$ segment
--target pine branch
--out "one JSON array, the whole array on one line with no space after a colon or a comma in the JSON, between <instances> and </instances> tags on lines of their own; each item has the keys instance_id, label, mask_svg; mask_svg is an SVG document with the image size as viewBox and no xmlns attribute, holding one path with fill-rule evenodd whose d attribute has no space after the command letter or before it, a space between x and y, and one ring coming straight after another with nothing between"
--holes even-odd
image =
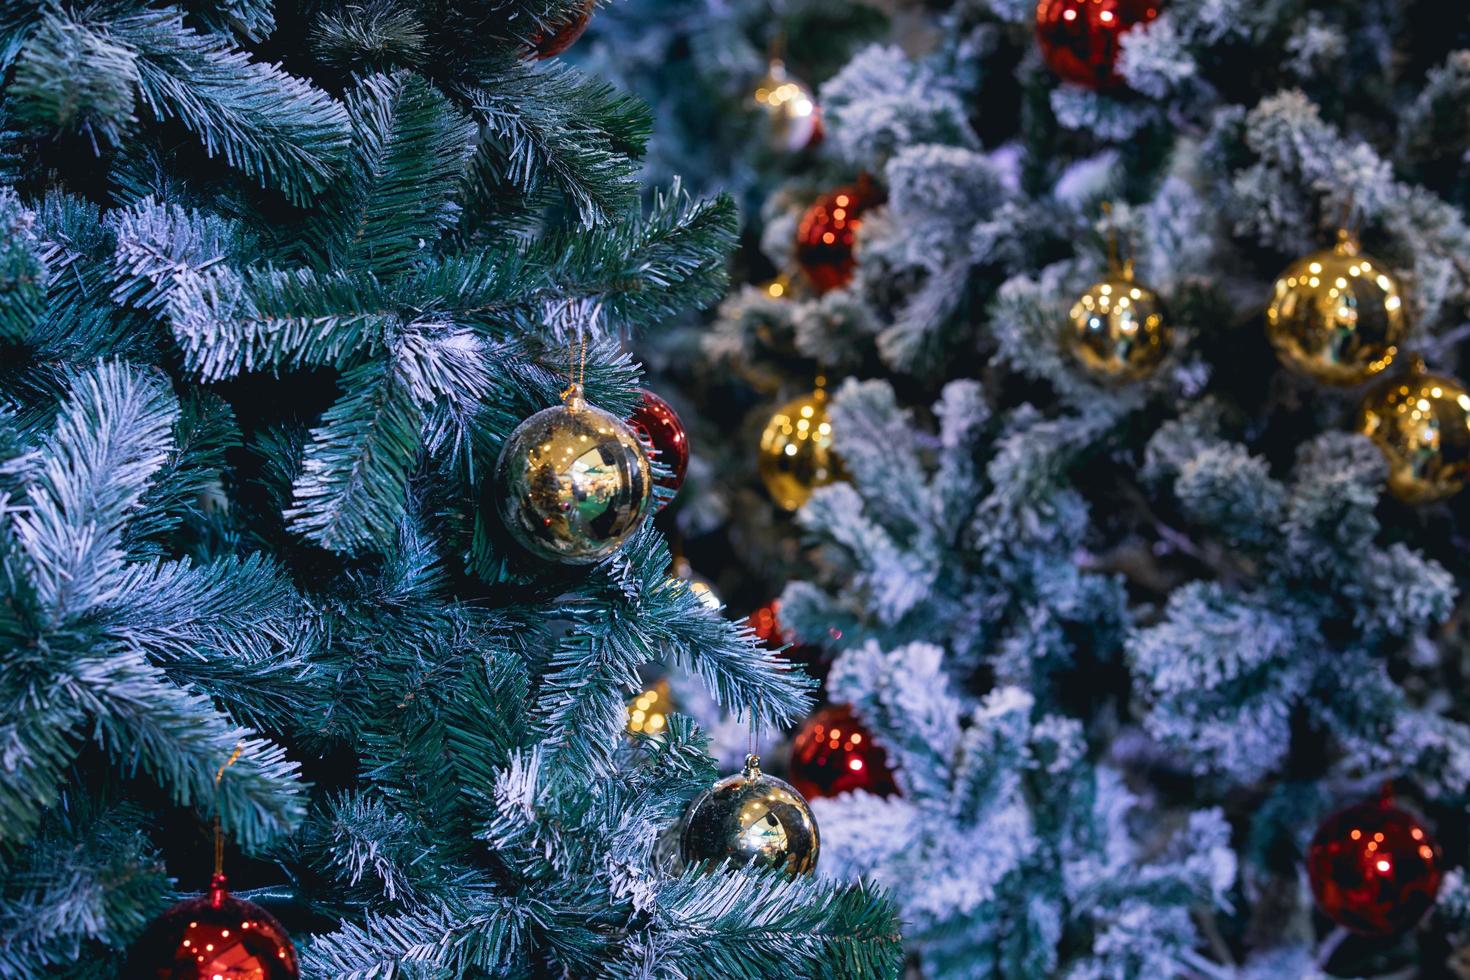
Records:
<instances>
[{"instance_id":1,"label":"pine branch","mask_svg":"<svg viewBox=\"0 0 1470 980\"><path fill-rule=\"evenodd\" d=\"M49 272L43 256L42 245L35 229L35 215L23 205L13 189L0 186L0 341L24 342L46 311L46 294Z\"/></svg>"},{"instance_id":2,"label":"pine branch","mask_svg":"<svg viewBox=\"0 0 1470 980\"><path fill-rule=\"evenodd\" d=\"M176 119L203 140L205 149L265 185L279 189L293 202L304 204L326 187L345 159L351 142L346 111L321 91L271 65L256 63L218 38L189 30L177 9L160 8L120 18L106 25L107 34L136 52L137 91L146 107L160 119Z\"/></svg>"},{"instance_id":3,"label":"pine branch","mask_svg":"<svg viewBox=\"0 0 1470 980\"><path fill-rule=\"evenodd\" d=\"M26 35L16 62L10 102L16 119L35 130L75 130L89 136L95 151L117 146L136 121L135 96L140 77L137 51L130 46L74 18L59 7L51 7Z\"/></svg>"},{"instance_id":4,"label":"pine branch","mask_svg":"<svg viewBox=\"0 0 1470 980\"><path fill-rule=\"evenodd\" d=\"M39 0L17 0L0 8L0 71L8 71L22 48L28 34L42 17L45 4Z\"/></svg>"},{"instance_id":5,"label":"pine branch","mask_svg":"<svg viewBox=\"0 0 1470 980\"><path fill-rule=\"evenodd\" d=\"M288 731L308 699L306 684L316 678L308 660L316 641L302 603L281 571L255 555L242 561L231 558L196 567L186 562L130 564L116 588L118 600L97 612L97 628L110 639L144 653L179 685L207 691L236 718L267 730Z\"/></svg>"},{"instance_id":6,"label":"pine branch","mask_svg":"<svg viewBox=\"0 0 1470 980\"><path fill-rule=\"evenodd\" d=\"M651 126L647 108L639 102L561 66L510 63L484 84L463 94L481 128L481 140L470 165L476 204L489 204L509 192L518 192L533 201L548 183L569 200L584 227L607 223L626 213L637 201L636 171L629 156L640 154Z\"/></svg>"},{"instance_id":7,"label":"pine branch","mask_svg":"<svg viewBox=\"0 0 1470 980\"><path fill-rule=\"evenodd\" d=\"M113 271L117 281L110 294L113 302L152 311L164 307L174 287L187 275L204 273L218 264L253 258L259 242L237 222L215 215L160 202L150 196L109 214L109 224L117 238Z\"/></svg>"},{"instance_id":8,"label":"pine branch","mask_svg":"<svg viewBox=\"0 0 1470 980\"><path fill-rule=\"evenodd\" d=\"M321 426L312 430L312 438L294 487L292 506L286 513L292 529L329 548L352 552L375 546L382 548L390 546L406 507L409 475L418 460L423 416L408 387L391 367L371 362L346 372L341 379L343 394L323 417Z\"/></svg>"},{"instance_id":9,"label":"pine branch","mask_svg":"<svg viewBox=\"0 0 1470 980\"><path fill-rule=\"evenodd\" d=\"M270 36L276 29L275 13L273 0L184 0L184 5L193 17L197 18L208 26L212 32L222 34L233 33L247 41L261 41Z\"/></svg>"},{"instance_id":10,"label":"pine branch","mask_svg":"<svg viewBox=\"0 0 1470 980\"><path fill-rule=\"evenodd\" d=\"M241 275L223 266L200 274L186 274L178 278L168 298L167 315L188 367L205 380L219 380L245 371L276 370L312 365L341 367L381 351L397 318L378 283L370 275L270 269Z\"/></svg>"},{"instance_id":11,"label":"pine branch","mask_svg":"<svg viewBox=\"0 0 1470 980\"><path fill-rule=\"evenodd\" d=\"M635 328L713 303L722 296L728 281L724 263L734 244L737 225L735 203L729 196L697 201L691 199L678 182L656 197L649 214L640 222L598 228L576 235L557 236L538 245L538 252L545 256L560 289L571 296L598 300L611 318Z\"/></svg>"},{"instance_id":12,"label":"pine branch","mask_svg":"<svg viewBox=\"0 0 1470 980\"><path fill-rule=\"evenodd\" d=\"M18 852L0 874L0 977L52 976L57 967L77 959L88 945L99 943L120 947L144 927L149 913L164 906L170 887L163 864L143 829L147 815L135 805L95 803L82 794L68 793L48 815L43 829Z\"/></svg>"},{"instance_id":13,"label":"pine branch","mask_svg":"<svg viewBox=\"0 0 1470 980\"><path fill-rule=\"evenodd\" d=\"M898 977L902 961L897 921L882 894L864 886L839 886L822 879L741 872L712 875L693 868L660 888L655 916L659 928L640 939L642 956L688 975L755 979L776 974L830 977Z\"/></svg>"},{"instance_id":14,"label":"pine branch","mask_svg":"<svg viewBox=\"0 0 1470 980\"><path fill-rule=\"evenodd\" d=\"M157 326L133 318L116 309L109 298L114 284L111 272L116 243L114 233L99 207L82 199L53 190L44 195L36 209L38 234L42 242L42 257L49 273L47 315L32 329L30 341L35 347L38 360L57 364L85 365L99 358L148 359L157 352Z\"/></svg>"},{"instance_id":15,"label":"pine branch","mask_svg":"<svg viewBox=\"0 0 1470 980\"><path fill-rule=\"evenodd\" d=\"M334 11L324 11L312 26L310 37L312 49L322 61L348 72L359 70L383 71L394 65L422 67L429 50L429 39L425 26L415 11L404 9L389 0L373 0L366 3L349 5Z\"/></svg>"},{"instance_id":16,"label":"pine branch","mask_svg":"<svg viewBox=\"0 0 1470 980\"><path fill-rule=\"evenodd\" d=\"M605 614L593 616L586 629L594 636L624 635L612 648L627 651L618 672L625 668L631 653L660 656L701 676L717 702L739 717L749 717L753 724L785 727L800 718L810 707L811 680L759 640L746 625L734 623L706 607L685 581L668 576L670 560L664 539L649 525L639 532L619 555L599 567L607 580L594 586L589 599L607 604ZM549 679L543 690L543 704L553 704L562 692L575 701L579 695L568 686L575 672L567 672L560 687ZM587 706L609 723L613 714L604 701L609 695L605 690ZM569 605L565 614L578 616L577 605ZM612 670L615 660L598 662ZM620 702L617 729L622 727ZM604 652L594 645L592 653Z\"/></svg>"},{"instance_id":17,"label":"pine branch","mask_svg":"<svg viewBox=\"0 0 1470 980\"><path fill-rule=\"evenodd\" d=\"M156 779L179 805L195 805L207 813L216 808L227 833L247 851L253 851L290 831L305 815L307 786L300 780L299 764L287 757L284 748L241 729L215 710L209 699L176 686L140 656L117 652L108 657L80 659L66 694L96 714L95 737L126 775L140 771ZM238 746L243 747L241 756L215 791L215 774Z\"/></svg>"},{"instance_id":18,"label":"pine branch","mask_svg":"<svg viewBox=\"0 0 1470 980\"><path fill-rule=\"evenodd\" d=\"M316 224L304 232L322 262L344 270L364 269L386 279L406 271L458 217L465 163L474 145L474 126L423 78L404 70L388 75L369 75L347 93L347 109L353 132L353 148L348 167L323 201Z\"/></svg>"},{"instance_id":19,"label":"pine branch","mask_svg":"<svg viewBox=\"0 0 1470 980\"><path fill-rule=\"evenodd\" d=\"M174 447L153 478L124 530L123 544L132 558L163 557L166 552L165 540L187 520L202 518L202 511L210 506L206 498L217 491L221 474L226 468L226 453L239 446L239 434L230 405L213 393L188 391L181 400L179 417L174 426Z\"/></svg>"},{"instance_id":20,"label":"pine branch","mask_svg":"<svg viewBox=\"0 0 1470 980\"><path fill-rule=\"evenodd\" d=\"M504 900L483 899L476 901L461 900L419 912L390 915L369 914L361 925L343 921L335 933L315 938L302 950L303 970L308 975L330 976L342 980L395 980L427 976L463 976L475 973L497 974L507 969L524 950L529 913Z\"/></svg>"},{"instance_id":21,"label":"pine branch","mask_svg":"<svg viewBox=\"0 0 1470 980\"><path fill-rule=\"evenodd\" d=\"M114 598L115 582L123 571L122 524L139 503L154 472L165 462L172 447L171 427L177 412L177 401L159 381L124 365L103 363L74 379L71 396L46 444L38 481L27 491L27 509L13 513L12 527L31 564L31 578L40 600L56 625Z\"/></svg>"}]
</instances>

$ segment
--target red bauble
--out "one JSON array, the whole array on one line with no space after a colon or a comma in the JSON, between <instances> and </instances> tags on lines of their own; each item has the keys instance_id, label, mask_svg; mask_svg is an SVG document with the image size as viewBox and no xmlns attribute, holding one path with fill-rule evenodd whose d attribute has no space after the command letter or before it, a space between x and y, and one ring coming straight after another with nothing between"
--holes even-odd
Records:
<instances>
[{"instance_id":1,"label":"red bauble","mask_svg":"<svg viewBox=\"0 0 1470 980\"><path fill-rule=\"evenodd\" d=\"M1353 806L1329 817L1316 832L1306 858L1311 885L1321 909L1330 919L1354 932L1384 937L1405 931L1417 923L1434 904L1443 873L1441 849L1416 817L1384 801Z\"/></svg>"},{"instance_id":2,"label":"red bauble","mask_svg":"<svg viewBox=\"0 0 1470 980\"><path fill-rule=\"evenodd\" d=\"M572 46L586 31L595 7L595 0L586 0L568 20L551 28L547 32L532 39L531 56L538 61L559 55Z\"/></svg>"},{"instance_id":3,"label":"red bauble","mask_svg":"<svg viewBox=\"0 0 1470 980\"><path fill-rule=\"evenodd\" d=\"M1043 58L1052 71L1062 79L1096 90L1111 87L1122 82L1116 71L1121 36L1130 29L1157 17L1159 0L1039 0L1036 16L1037 37Z\"/></svg>"},{"instance_id":4,"label":"red bauble","mask_svg":"<svg viewBox=\"0 0 1470 980\"><path fill-rule=\"evenodd\" d=\"M671 477L661 478L656 482L676 495L684 481L689 461L689 446L686 431L682 422L671 406L663 398L644 388L641 400L628 422L653 450L654 457L672 472ZM671 496L660 503L660 509L671 500Z\"/></svg>"},{"instance_id":5,"label":"red bauble","mask_svg":"<svg viewBox=\"0 0 1470 980\"><path fill-rule=\"evenodd\" d=\"M851 280L855 265L854 249L862 213L878 201L878 196L867 182L863 181L831 192L817 199L805 212L798 225L795 254L797 261L818 293L824 293L844 285Z\"/></svg>"},{"instance_id":6,"label":"red bauble","mask_svg":"<svg viewBox=\"0 0 1470 980\"><path fill-rule=\"evenodd\" d=\"M209 893L176 904L152 922L131 948L123 975L131 980L296 980L300 976L297 956L287 932L274 917L253 903L230 896L224 875L215 874Z\"/></svg>"},{"instance_id":7,"label":"red bauble","mask_svg":"<svg viewBox=\"0 0 1470 980\"><path fill-rule=\"evenodd\" d=\"M814 712L801 726L792 739L788 778L792 785L807 799L831 797L853 790L862 790L883 797L895 794L897 790L884 750L874 740L848 705L827 705Z\"/></svg>"}]
</instances>

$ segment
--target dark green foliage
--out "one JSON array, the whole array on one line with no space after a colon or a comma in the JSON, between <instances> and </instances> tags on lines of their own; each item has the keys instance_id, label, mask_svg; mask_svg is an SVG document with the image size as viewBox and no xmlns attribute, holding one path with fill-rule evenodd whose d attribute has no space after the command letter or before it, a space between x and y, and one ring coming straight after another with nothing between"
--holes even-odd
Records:
<instances>
[{"instance_id":1,"label":"dark green foliage","mask_svg":"<svg viewBox=\"0 0 1470 980\"><path fill-rule=\"evenodd\" d=\"M119 2L10 4L0 14L0 848L0 975L95 976L172 896L162 857L185 890L201 887L207 868L190 848L216 814L230 843L233 880L290 895L289 920L312 976L379 978L707 973L753 942L757 963L837 976L892 974L897 947L891 909L872 889L744 876L681 877L667 865L660 836L715 774L702 733L677 716L659 741L626 736L625 702L652 661L685 665L731 710L771 728L801 717L811 682L669 577L670 551L651 525L594 569L548 567L513 549L495 523L490 474L507 435L566 388L570 342L586 339L588 400L625 416L637 401L640 370L617 341L717 298L737 223L731 200L693 201L675 185L643 206L636 177L651 118L642 104L559 64L521 61L523 45L577 8L565 0L497 4L188 2L165 7Z\"/></svg>"}]
</instances>

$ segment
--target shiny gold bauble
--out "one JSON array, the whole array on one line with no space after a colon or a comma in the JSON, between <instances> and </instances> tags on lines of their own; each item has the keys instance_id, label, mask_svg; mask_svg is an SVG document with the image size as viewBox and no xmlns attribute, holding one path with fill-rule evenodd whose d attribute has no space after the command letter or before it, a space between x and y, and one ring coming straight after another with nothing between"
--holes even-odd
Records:
<instances>
[{"instance_id":1,"label":"shiny gold bauble","mask_svg":"<svg viewBox=\"0 0 1470 980\"><path fill-rule=\"evenodd\" d=\"M614 552L642 523L650 508L651 471L647 456L632 428L611 414L585 403L579 386L572 387L564 404L540 411L520 424L503 447L496 469L496 505L504 525L513 538L534 555L549 560L573 564L594 562Z\"/></svg>"},{"instance_id":2,"label":"shiny gold bauble","mask_svg":"<svg viewBox=\"0 0 1470 980\"><path fill-rule=\"evenodd\" d=\"M832 450L832 430L827 411L825 390L820 388L789 401L775 411L763 432L760 441L758 467L759 473L771 496L779 506L789 511L796 511L807 501L816 488L833 482L836 478L837 463Z\"/></svg>"},{"instance_id":3,"label":"shiny gold bauble","mask_svg":"<svg viewBox=\"0 0 1470 980\"><path fill-rule=\"evenodd\" d=\"M1121 384L1139 380L1153 373L1167 354L1171 334L1160 299L1154 291L1135 281L1130 266L1126 265L1094 285L1082 295L1069 311L1064 334L1064 346L1087 375L1097 382L1105 384Z\"/></svg>"},{"instance_id":4,"label":"shiny gold bauble","mask_svg":"<svg viewBox=\"0 0 1470 980\"><path fill-rule=\"evenodd\" d=\"M659 680L636 696L628 706L628 717L627 731L631 733L641 733L653 736L662 734L667 726L667 716L676 710L672 697L670 685L667 680Z\"/></svg>"},{"instance_id":5,"label":"shiny gold bauble","mask_svg":"<svg viewBox=\"0 0 1470 980\"><path fill-rule=\"evenodd\" d=\"M742 772L719 780L692 803L681 834L681 854L685 863L729 861L736 865L754 864L758 867L782 868L788 875L811 875L815 870L821 845L817 825L807 801L788 783L761 773L758 756L748 755Z\"/></svg>"},{"instance_id":6,"label":"shiny gold bauble","mask_svg":"<svg viewBox=\"0 0 1470 980\"><path fill-rule=\"evenodd\" d=\"M1315 252L1295 262L1276 280L1267 314L1268 336L1281 362L1288 368L1323 383L1344 386L1358 385L1384 370L1392 362L1407 331L1400 286L1386 266L1361 252L1358 242L1349 232L1340 230L1338 244L1332 249Z\"/></svg>"},{"instance_id":7,"label":"shiny gold bauble","mask_svg":"<svg viewBox=\"0 0 1470 980\"><path fill-rule=\"evenodd\" d=\"M1443 499L1458 493L1470 478L1470 393L1463 384L1449 377L1428 373L1419 362L1412 372L1401 378L1389 379L1368 393L1361 404L1357 429L1376 443L1389 463L1388 487L1395 496L1408 503L1425 503Z\"/></svg>"},{"instance_id":8,"label":"shiny gold bauble","mask_svg":"<svg viewBox=\"0 0 1470 980\"><path fill-rule=\"evenodd\" d=\"M769 64L767 72L756 84L753 100L764 115L766 143L774 151L792 153L805 149L820 138L820 117L815 99L810 89L799 80L789 75L781 59L773 59Z\"/></svg>"}]
</instances>

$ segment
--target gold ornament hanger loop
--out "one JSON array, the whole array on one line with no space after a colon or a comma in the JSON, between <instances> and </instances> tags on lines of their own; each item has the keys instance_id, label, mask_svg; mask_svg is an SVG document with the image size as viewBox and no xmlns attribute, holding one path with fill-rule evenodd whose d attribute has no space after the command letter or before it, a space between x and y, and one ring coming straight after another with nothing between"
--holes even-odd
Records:
<instances>
[{"instance_id":1,"label":"gold ornament hanger loop","mask_svg":"<svg viewBox=\"0 0 1470 980\"><path fill-rule=\"evenodd\" d=\"M1134 262L1131 229L1125 230L1122 245L1122 252L1126 254L1126 258L1120 258L1120 241L1117 227L1109 220L1107 230L1106 239L1108 274L1115 274L1128 281L1134 280ZM1100 208L1105 219L1112 219L1113 207L1111 201L1103 201Z\"/></svg>"},{"instance_id":2,"label":"gold ornament hanger loop","mask_svg":"<svg viewBox=\"0 0 1470 980\"><path fill-rule=\"evenodd\" d=\"M1343 226L1338 229L1334 250L1338 255L1353 256L1358 255L1362 249L1357 235L1347 227Z\"/></svg>"},{"instance_id":3,"label":"gold ornament hanger loop","mask_svg":"<svg viewBox=\"0 0 1470 980\"><path fill-rule=\"evenodd\" d=\"M584 392L587 349L585 334L579 329L575 335L569 337L567 368L569 385L560 395L569 410L577 411L585 406Z\"/></svg>"},{"instance_id":4,"label":"gold ornament hanger loop","mask_svg":"<svg viewBox=\"0 0 1470 980\"><path fill-rule=\"evenodd\" d=\"M215 814L213 820L214 852L214 875L217 877L223 874L224 841L221 822L219 793L222 780L226 770L236 763L243 753L245 743L241 740L235 746L227 761L218 769L214 780L215 796Z\"/></svg>"}]
</instances>

